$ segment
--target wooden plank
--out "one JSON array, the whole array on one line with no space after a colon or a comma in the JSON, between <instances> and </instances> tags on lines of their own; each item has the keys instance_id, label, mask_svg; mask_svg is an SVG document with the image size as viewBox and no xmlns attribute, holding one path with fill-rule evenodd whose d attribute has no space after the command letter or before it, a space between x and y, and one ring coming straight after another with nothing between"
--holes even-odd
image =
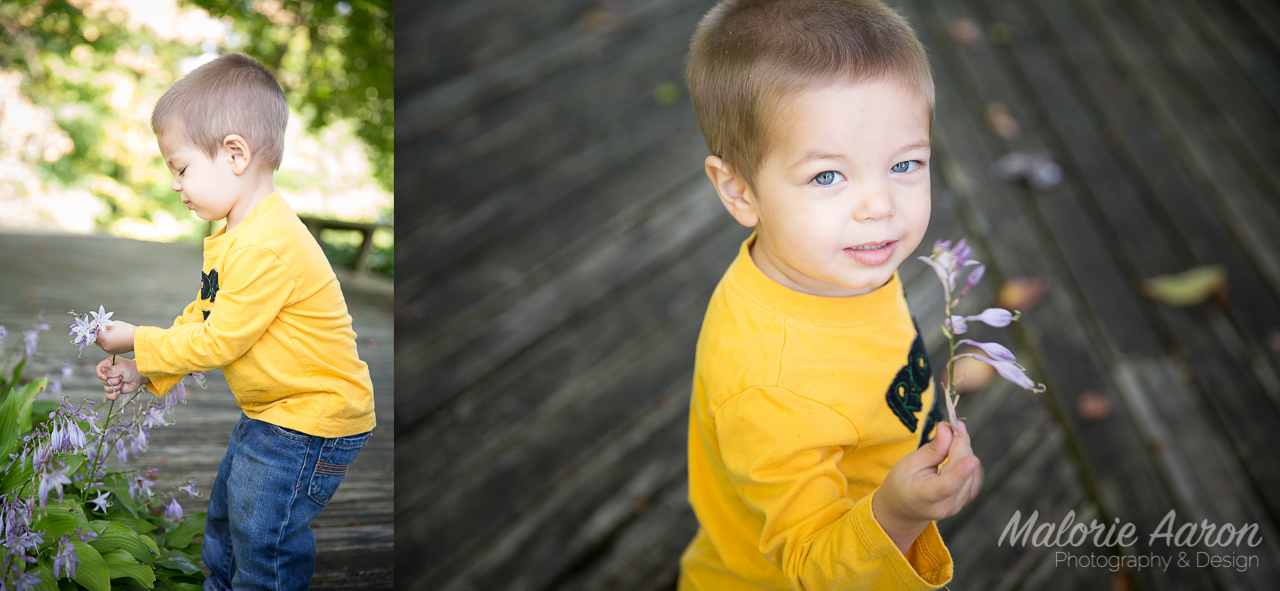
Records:
<instances>
[{"instance_id":1,"label":"wooden plank","mask_svg":"<svg viewBox=\"0 0 1280 591\"><path fill-rule=\"evenodd\" d=\"M673 194L690 194L689 185L701 187L709 185L693 166L673 174L672 163L692 162L696 155L706 155L700 136L683 133L678 151L672 154L658 146L649 148L624 165L623 172L601 183L583 186L538 215L541 224L529 223L518 231L509 231L483 243L483 249L470 251L466 259L455 262L455 272L432 282L408 285L401 300L406 320L413 323L416 330L439 337L490 313L496 302L530 288L524 281L531 276L536 276L576 251L648 216L655 208L672 207ZM705 200L705 192L697 192Z\"/></svg>"},{"instance_id":2,"label":"wooden plank","mask_svg":"<svg viewBox=\"0 0 1280 591\"><path fill-rule=\"evenodd\" d=\"M656 591L674 587L679 568L679 557L697 532L698 522L689 504L687 482L661 493L651 504L643 501L635 510L639 517L613 534L604 547L584 561L581 569L572 572L549 588L561 591L591 591L603 589L638 591Z\"/></svg>"},{"instance_id":3,"label":"wooden plank","mask_svg":"<svg viewBox=\"0 0 1280 591\"><path fill-rule=\"evenodd\" d=\"M456 336L438 349L425 349L404 338L398 350L408 368L400 376L409 384L431 384L431 389L402 397L396 411L402 425L414 425L465 387L490 371L576 312L607 293L619 282L644 267L677 255L696 239L712 231L723 222L722 206L708 194L712 189L696 178L697 183L683 187L651 217L630 228L620 228L598 239L567 271L555 274L547 283L521 288L518 302L488 309L492 316L460 338Z\"/></svg>"},{"instance_id":4,"label":"wooden plank","mask_svg":"<svg viewBox=\"0 0 1280 591\"><path fill-rule=\"evenodd\" d=\"M484 68L432 87L427 92L405 97L397 125L398 135L411 142L437 128L448 120L463 116L478 104L483 104L527 86L561 69L583 60L589 54L592 37L577 29L560 29L555 33L522 47L516 52ZM679 8L678 4L672 0L660 0L628 5L621 10L623 22L633 26L657 20Z\"/></svg>"},{"instance_id":5,"label":"wooden plank","mask_svg":"<svg viewBox=\"0 0 1280 591\"><path fill-rule=\"evenodd\" d=\"M1014 198L1012 187L991 182L985 174L965 171L984 171L995 158L990 138L959 105L948 52L952 44L944 19L924 16L909 3L896 4L911 22L923 25L925 45L931 48L942 45L947 51L932 50L931 54L943 57L934 63L938 97L938 149L934 149L950 188L970 203L975 216L971 226L985 230L978 242L989 245L996 258L988 264L994 279L1032 274L1048 278L1055 287L1037 310L1018 323L1021 334L1034 346L1027 365L1049 385L1056 416L1068 429L1070 449L1084 461L1086 489L1109 510L1134 522L1140 530L1154 528L1171 505L1171 498L1150 458L1142 454L1117 454L1115 450L1140 449L1143 443L1129 422L1128 412L1118 404L1109 420L1086 424L1075 415L1076 397L1088 390L1110 391L1109 372L1098 355L1096 343L1103 342L1070 297L1074 293L1062 263L1046 255L1042 241L1043 231L1036 231L1021 200ZM1193 574L1175 581L1155 575L1153 583L1178 588L1203 588L1208 582L1203 575Z\"/></svg>"},{"instance_id":6,"label":"wooden plank","mask_svg":"<svg viewBox=\"0 0 1280 591\"><path fill-rule=\"evenodd\" d=\"M1069 559L1092 555L1111 555L1106 551L1098 551L1089 543L1081 547L1070 547L1043 553L1038 563L1034 565L1029 575L1017 588L1026 591L1072 591L1082 589L1121 589L1132 588L1133 584L1125 571L1113 573L1108 568L1081 567L1079 561L1073 564ZM1092 523L1095 519L1100 522L1104 521L1097 508L1092 502L1086 501L1076 508L1077 516L1076 523Z\"/></svg>"},{"instance_id":7,"label":"wooden plank","mask_svg":"<svg viewBox=\"0 0 1280 591\"><path fill-rule=\"evenodd\" d=\"M669 397L681 396L689 387L687 372L699 327L697 323L687 323L666 334L652 334L636 347L636 352L579 378L584 381L580 396L533 429L518 444L492 460L484 471L458 478L442 495L423 503L420 509L399 519L402 534L396 546L415 557L414 564L396 565L410 580L434 580L464 554L482 549L486 538L509 539L510 533L498 535L510 521L560 480L615 430L623 428L664 393Z\"/></svg>"},{"instance_id":8,"label":"wooden plank","mask_svg":"<svg viewBox=\"0 0 1280 591\"><path fill-rule=\"evenodd\" d=\"M620 288L621 295L598 309L583 314L559 326L507 364L486 375L482 383L451 402L443 411L433 414L418 428L401 428L398 446L422 451L398 458L398 473L405 484L398 489L397 504L409 510L435 489L449 484L451 474L459 473L491 456L490 450L507 448L526 432L521 427L555 407L577 383L575 378L666 323L700 323L706 303L721 274L735 256L747 230L727 225L642 284Z\"/></svg>"},{"instance_id":9,"label":"wooden plank","mask_svg":"<svg viewBox=\"0 0 1280 591\"><path fill-rule=\"evenodd\" d=\"M1117 66L1154 120L1161 133L1180 154L1179 159L1188 163L1186 169L1205 194L1211 197L1213 205L1243 249L1261 270L1273 292L1280 293L1280 239L1272 229L1280 226L1280 214L1275 210L1274 199L1269 197L1271 190L1259 187L1238 159L1238 150L1210 123L1205 121L1206 110L1203 106L1193 104L1180 93L1167 91L1176 87L1161 60L1146 46L1135 41L1128 19L1111 5L1090 0L1081 4L1080 15L1075 19L1085 23L1095 32L1106 53L1114 58ZM1061 11L1045 5L1044 10L1051 15Z\"/></svg>"},{"instance_id":10,"label":"wooden plank","mask_svg":"<svg viewBox=\"0 0 1280 591\"><path fill-rule=\"evenodd\" d=\"M1182 2L1182 10L1192 24L1201 26L1204 37L1216 45L1219 50L1228 53L1270 107L1273 113L1280 113L1280 55L1255 20L1237 5L1227 2L1204 2L1194 0Z\"/></svg>"},{"instance_id":11,"label":"wooden plank","mask_svg":"<svg viewBox=\"0 0 1280 591\"><path fill-rule=\"evenodd\" d=\"M647 506L652 506L655 495L683 480L686 462L685 444L687 437L687 401L683 398L692 377L686 373L666 388L664 397L640 418L635 427L610 440L601 440L593 457L539 503L514 520L460 570L434 584L420 579L415 589L517 589L540 588L559 578L579 561L601 547L619 525L630 521ZM684 538L671 544L687 543L692 538Z\"/></svg>"},{"instance_id":12,"label":"wooden plank","mask_svg":"<svg viewBox=\"0 0 1280 591\"><path fill-rule=\"evenodd\" d=\"M524 233L537 224L536 217L559 202L585 199L587 195L598 195L600 184L608 183L611 176L644 162L656 154L666 154L670 145L682 146L699 137L692 125L693 117L689 110L672 108L653 111L629 118L622 128L603 135L591 134L575 152L558 156L543 169L529 172L529 177L492 193L476 198L465 212L443 214L425 223L402 241L406 260L421 261L413 265L417 272L400 286L401 300L407 302L406 311L410 318L421 318L428 305L419 297L451 266L465 267L467 256L496 240L510 239L512 234Z\"/></svg>"}]
</instances>

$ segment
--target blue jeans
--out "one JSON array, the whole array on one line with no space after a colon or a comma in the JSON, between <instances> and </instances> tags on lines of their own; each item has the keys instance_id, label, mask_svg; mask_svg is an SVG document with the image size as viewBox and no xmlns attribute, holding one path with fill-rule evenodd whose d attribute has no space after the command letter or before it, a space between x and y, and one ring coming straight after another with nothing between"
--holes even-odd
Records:
<instances>
[{"instance_id":1,"label":"blue jeans","mask_svg":"<svg viewBox=\"0 0 1280 591\"><path fill-rule=\"evenodd\" d=\"M316 562L315 542L310 523L330 501L346 473L348 465L354 461L370 433L334 438L317 437L242 416L233 431L210 495L202 556L211 573L204 586L206 590L219 591L262 590L281 591L308 588Z\"/></svg>"}]
</instances>

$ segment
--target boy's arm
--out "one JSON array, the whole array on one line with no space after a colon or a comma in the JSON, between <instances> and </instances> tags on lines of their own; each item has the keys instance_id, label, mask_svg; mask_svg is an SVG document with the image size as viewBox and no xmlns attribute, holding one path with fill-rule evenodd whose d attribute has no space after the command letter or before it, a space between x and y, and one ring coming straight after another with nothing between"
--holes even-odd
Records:
<instances>
[{"instance_id":1,"label":"boy's arm","mask_svg":"<svg viewBox=\"0 0 1280 591\"><path fill-rule=\"evenodd\" d=\"M855 501L847 497L847 479L837 466L843 456L842 446L856 446L859 437L853 423L830 407L782 388L760 387L741 392L716 409L714 417L718 439L727 474L745 503L765 520L758 547L765 556L779 566L793 588L820 589L872 588L879 589L937 589L952 578L952 560L932 521L904 556L878 523L872 511L873 493Z\"/></svg>"},{"instance_id":2,"label":"boy's arm","mask_svg":"<svg viewBox=\"0 0 1280 591\"><path fill-rule=\"evenodd\" d=\"M170 375L157 375L149 376L146 385L155 396L163 396L174 386L184 378L186 374L174 374ZM204 319L199 306L199 295L197 291L197 297L184 310L180 316L176 317L170 328L175 328L184 324L200 322ZM137 339L135 331L135 350Z\"/></svg>"},{"instance_id":3,"label":"boy's arm","mask_svg":"<svg viewBox=\"0 0 1280 591\"><path fill-rule=\"evenodd\" d=\"M215 293L211 314L200 322L176 322L172 328L138 327L135 336L135 350L138 369L145 376L178 376L225 366L240 357L260 338L292 296L295 286L294 274L272 251L256 246L246 246L229 253L220 272L220 289Z\"/></svg>"}]
</instances>

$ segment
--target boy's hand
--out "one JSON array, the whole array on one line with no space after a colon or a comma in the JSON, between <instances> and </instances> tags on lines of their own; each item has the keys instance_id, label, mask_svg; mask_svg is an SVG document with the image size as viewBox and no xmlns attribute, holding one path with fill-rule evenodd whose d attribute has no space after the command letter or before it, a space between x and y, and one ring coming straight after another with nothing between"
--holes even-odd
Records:
<instances>
[{"instance_id":1,"label":"boy's hand","mask_svg":"<svg viewBox=\"0 0 1280 591\"><path fill-rule=\"evenodd\" d=\"M114 325L103 328L97 335L95 342L106 353L116 355L132 352L134 348L134 338L136 326L122 321L114 321Z\"/></svg>"},{"instance_id":2,"label":"boy's hand","mask_svg":"<svg viewBox=\"0 0 1280 591\"><path fill-rule=\"evenodd\" d=\"M135 360L120 357L113 360L109 358L104 360L97 365L96 373L102 381L107 400L116 400L120 394L128 394L136 391L149 381L138 372Z\"/></svg>"},{"instance_id":3,"label":"boy's hand","mask_svg":"<svg viewBox=\"0 0 1280 591\"><path fill-rule=\"evenodd\" d=\"M890 471L872 500L873 514L883 529L905 555L915 540L930 522L955 515L976 496L981 486L983 475L979 459L973 454L966 428L962 421L954 434L947 422L939 424L932 442L903 457ZM938 468L945 460L947 465Z\"/></svg>"}]
</instances>

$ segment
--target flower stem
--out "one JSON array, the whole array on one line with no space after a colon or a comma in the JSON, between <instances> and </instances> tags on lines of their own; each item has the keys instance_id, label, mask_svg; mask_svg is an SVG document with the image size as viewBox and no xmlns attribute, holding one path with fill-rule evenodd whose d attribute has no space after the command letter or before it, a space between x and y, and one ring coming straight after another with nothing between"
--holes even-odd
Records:
<instances>
[{"instance_id":1,"label":"flower stem","mask_svg":"<svg viewBox=\"0 0 1280 591\"><path fill-rule=\"evenodd\" d=\"M110 402L106 420L101 428L101 440L97 451L94 457L94 461L88 474L89 481L94 482L94 478L96 474L97 467L102 458L103 446L107 437L107 429L110 424L115 402L113 398Z\"/></svg>"}]
</instances>

